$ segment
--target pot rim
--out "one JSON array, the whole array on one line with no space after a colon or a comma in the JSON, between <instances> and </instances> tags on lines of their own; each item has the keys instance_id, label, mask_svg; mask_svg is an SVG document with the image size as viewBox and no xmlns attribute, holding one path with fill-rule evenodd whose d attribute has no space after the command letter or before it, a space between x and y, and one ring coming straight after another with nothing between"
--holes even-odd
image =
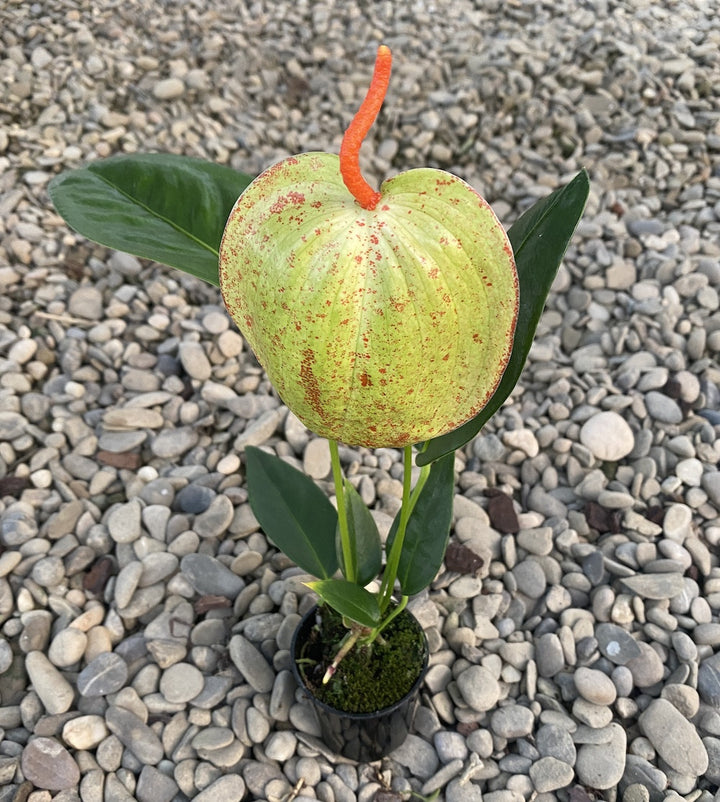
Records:
<instances>
[{"instance_id":1,"label":"pot rim","mask_svg":"<svg viewBox=\"0 0 720 802\"><path fill-rule=\"evenodd\" d=\"M429 646L424 630L412 612L406 608L403 612L407 612L416 623L421 633L424 646L423 664L417 678L409 690L398 700L392 704L376 711L363 713L349 712L333 707L318 699L304 681L295 659L295 651L299 633L310 616L315 614L320 605L316 603L305 613L296 627L291 640L290 648L292 672L299 686L312 700L313 704L325 712L356 721L365 721L392 714L402 706L410 698L418 692L427 672L429 660Z\"/></svg>"}]
</instances>

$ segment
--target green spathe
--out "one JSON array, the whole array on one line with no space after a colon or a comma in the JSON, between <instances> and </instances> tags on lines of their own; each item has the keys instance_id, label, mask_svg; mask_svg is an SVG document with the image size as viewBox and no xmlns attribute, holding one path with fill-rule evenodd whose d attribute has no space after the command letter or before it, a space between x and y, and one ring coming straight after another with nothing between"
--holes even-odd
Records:
<instances>
[{"instance_id":1,"label":"green spathe","mask_svg":"<svg viewBox=\"0 0 720 802\"><path fill-rule=\"evenodd\" d=\"M328 438L370 447L410 445L450 431L478 413L496 388L511 352L518 304L518 282L511 247L503 229L488 204L464 181L444 171L417 168L384 181L376 209L363 209L348 192L340 174L338 156L322 153L308 153L288 158L268 169L241 195L230 214L220 248L220 283L225 303L282 398L308 428Z\"/></svg>"}]
</instances>

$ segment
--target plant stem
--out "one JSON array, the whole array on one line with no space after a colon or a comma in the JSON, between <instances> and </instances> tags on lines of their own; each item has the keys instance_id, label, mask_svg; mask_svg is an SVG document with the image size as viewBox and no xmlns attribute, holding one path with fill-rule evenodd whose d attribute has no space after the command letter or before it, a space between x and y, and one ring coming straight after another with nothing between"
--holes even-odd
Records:
<instances>
[{"instance_id":1,"label":"plant stem","mask_svg":"<svg viewBox=\"0 0 720 802\"><path fill-rule=\"evenodd\" d=\"M336 655L332 663L328 668L323 676L322 683L327 684L330 680L336 671L338 666L342 660L351 650L359 638L362 632L361 628L355 628L348 632L341 645L340 649Z\"/></svg>"},{"instance_id":2,"label":"plant stem","mask_svg":"<svg viewBox=\"0 0 720 802\"><path fill-rule=\"evenodd\" d=\"M412 457L412 446L405 446L404 450L403 471L403 492L399 523L391 549L388 556L379 596L381 615L385 612L390 602L398 570L400 557L410 515L411 509L411 479Z\"/></svg>"},{"instance_id":3,"label":"plant stem","mask_svg":"<svg viewBox=\"0 0 720 802\"><path fill-rule=\"evenodd\" d=\"M357 576L354 550L351 543L347 513L345 502L344 481L339 455L338 444L336 440L329 440L333 476L337 501L338 521L345 578L351 582L356 582Z\"/></svg>"},{"instance_id":4,"label":"plant stem","mask_svg":"<svg viewBox=\"0 0 720 802\"><path fill-rule=\"evenodd\" d=\"M408 600L408 596L402 596L401 600L391 612L372 632L367 642L368 644L372 644L375 639L379 637L381 633L402 610L406 607ZM384 639L380 638L380 642L382 643Z\"/></svg>"}]
</instances>

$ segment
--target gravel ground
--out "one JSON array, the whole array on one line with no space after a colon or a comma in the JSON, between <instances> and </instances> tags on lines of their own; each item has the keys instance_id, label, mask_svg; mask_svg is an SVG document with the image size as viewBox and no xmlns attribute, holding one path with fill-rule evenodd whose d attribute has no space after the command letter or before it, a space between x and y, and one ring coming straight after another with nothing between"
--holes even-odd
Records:
<instances>
[{"instance_id":1,"label":"gravel ground","mask_svg":"<svg viewBox=\"0 0 720 802\"><path fill-rule=\"evenodd\" d=\"M480 1L256 2L113 0L8 0L0 5L0 776L0 801L200 800L406 800L410 790L454 802L720 800L720 411L720 311L720 18L711 0ZM380 40L395 51L394 77L386 106L362 153L365 170L376 179L417 165L449 168L483 192L505 223L585 166L593 184L588 210L557 278L520 386L480 437L457 454L457 495L452 538L483 558L478 570L451 562L412 607L427 631L432 653L414 734L382 764L356 766L333 757L317 740L317 725L288 673L288 640L300 614L313 602L296 568L268 544L249 510L241 465L246 444L269 446L329 487L329 453L279 401L222 308L219 292L177 272L92 245L67 230L48 202L47 181L60 170L118 152L158 150L208 157L253 174L288 153L317 149L334 151L365 89ZM385 531L399 504L399 453L344 448L345 468Z\"/></svg>"}]
</instances>

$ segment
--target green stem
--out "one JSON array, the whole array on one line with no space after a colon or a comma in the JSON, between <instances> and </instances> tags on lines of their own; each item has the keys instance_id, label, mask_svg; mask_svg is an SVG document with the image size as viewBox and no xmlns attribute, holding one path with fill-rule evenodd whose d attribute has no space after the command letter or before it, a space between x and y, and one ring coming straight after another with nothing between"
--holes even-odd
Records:
<instances>
[{"instance_id":1,"label":"green stem","mask_svg":"<svg viewBox=\"0 0 720 802\"><path fill-rule=\"evenodd\" d=\"M372 632L367 642L370 645L390 623L406 606L408 602L408 596L402 596L401 600L391 612Z\"/></svg>"},{"instance_id":2,"label":"green stem","mask_svg":"<svg viewBox=\"0 0 720 802\"><path fill-rule=\"evenodd\" d=\"M357 582L357 575L353 549L351 545L349 527L345 503L344 482L337 441L329 439L332 469L337 502L338 519L345 578L351 582Z\"/></svg>"},{"instance_id":3,"label":"green stem","mask_svg":"<svg viewBox=\"0 0 720 802\"><path fill-rule=\"evenodd\" d=\"M405 446L404 450L403 471L403 489L402 502L398 527L387 561L379 596L381 615L385 612L390 602L398 570L401 552L411 511L411 479L412 457L412 446Z\"/></svg>"}]
</instances>

